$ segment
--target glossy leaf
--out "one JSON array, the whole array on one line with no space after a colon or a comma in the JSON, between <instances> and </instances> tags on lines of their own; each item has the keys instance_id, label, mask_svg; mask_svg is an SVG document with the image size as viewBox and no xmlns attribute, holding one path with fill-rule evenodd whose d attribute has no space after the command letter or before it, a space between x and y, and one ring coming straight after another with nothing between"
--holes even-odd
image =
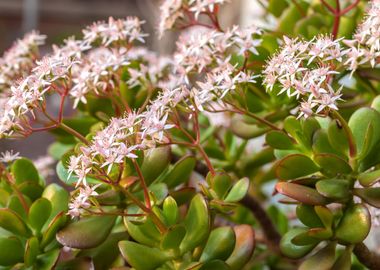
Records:
<instances>
[{"instance_id":1,"label":"glossy leaf","mask_svg":"<svg viewBox=\"0 0 380 270\"><path fill-rule=\"evenodd\" d=\"M168 225L172 225L176 224L177 221L179 216L179 210L176 202L173 197L170 196L166 198L163 203L163 213L168 224Z\"/></svg>"},{"instance_id":2,"label":"glossy leaf","mask_svg":"<svg viewBox=\"0 0 380 270\"><path fill-rule=\"evenodd\" d=\"M223 270L228 270L230 269L228 265L224 262L220 260L215 260L207 262L200 267L199 270L216 270L214 269Z\"/></svg>"},{"instance_id":3,"label":"glossy leaf","mask_svg":"<svg viewBox=\"0 0 380 270\"><path fill-rule=\"evenodd\" d=\"M180 244L184 237L186 233L186 230L184 226L178 225L177 226L173 226L169 228L169 229L163 238L160 246L162 250L163 249L172 249L176 250L179 248Z\"/></svg>"},{"instance_id":4,"label":"glossy leaf","mask_svg":"<svg viewBox=\"0 0 380 270\"><path fill-rule=\"evenodd\" d=\"M380 208L380 187L375 187L377 188L355 188L353 191L354 194L362 199L367 203L377 208Z\"/></svg>"},{"instance_id":5,"label":"glossy leaf","mask_svg":"<svg viewBox=\"0 0 380 270\"><path fill-rule=\"evenodd\" d=\"M211 190L215 192L215 197L220 199L224 198L231 187L233 182L232 178L226 172L222 171L217 171L214 176L210 173L207 175L206 180L211 187L213 189Z\"/></svg>"},{"instance_id":6,"label":"glossy leaf","mask_svg":"<svg viewBox=\"0 0 380 270\"><path fill-rule=\"evenodd\" d=\"M186 230L186 235L181 243L180 248L181 252L184 253L188 251L193 249L203 242L207 237L209 233L210 227L210 220L208 208L207 204L204 198L199 194L194 196L191 202L184 222Z\"/></svg>"},{"instance_id":7,"label":"glossy leaf","mask_svg":"<svg viewBox=\"0 0 380 270\"><path fill-rule=\"evenodd\" d=\"M102 243L108 236L114 224L116 218L113 216L92 216L90 217L84 217L77 221L70 224L58 232L56 235L57 240L63 245L68 247L82 249L91 248L96 246Z\"/></svg>"},{"instance_id":8,"label":"glossy leaf","mask_svg":"<svg viewBox=\"0 0 380 270\"><path fill-rule=\"evenodd\" d=\"M324 225L315 211L314 207L310 205L303 204L299 204L296 209L296 213L299 220L305 225L309 227L321 227Z\"/></svg>"},{"instance_id":9,"label":"glossy leaf","mask_svg":"<svg viewBox=\"0 0 380 270\"><path fill-rule=\"evenodd\" d=\"M322 172L326 172L330 175L345 174L351 173L352 170L349 164L344 160L340 157L336 155L328 153L321 153L323 154L318 154L314 156L314 160L321 168Z\"/></svg>"},{"instance_id":10,"label":"glossy leaf","mask_svg":"<svg viewBox=\"0 0 380 270\"><path fill-rule=\"evenodd\" d=\"M161 240L161 235L154 223L152 222L151 218L147 218L145 222L142 224L135 224L128 220L128 217L124 217L124 224L126 227L128 232L133 239L142 244L150 246L158 246Z\"/></svg>"},{"instance_id":11,"label":"glossy leaf","mask_svg":"<svg viewBox=\"0 0 380 270\"><path fill-rule=\"evenodd\" d=\"M210 234L205 247L200 258L199 262L204 262L218 259L221 260L226 260L231 254L235 246L236 237L234 232L231 227L220 227L213 230Z\"/></svg>"},{"instance_id":12,"label":"glossy leaf","mask_svg":"<svg viewBox=\"0 0 380 270\"><path fill-rule=\"evenodd\" d=\"M348 139L346 133L339 122L336 120L332 120L334 121L331 121L328 127L328 139L332 147L341 153L345 154L347 157L349 150L349 144Z\"/></svg>"},{"instance_id":13,"label":"glossy leaf","mask_svg":"<svg viewBox=\"0 0 380 270\"><path fill-rule=\"evenodd\" d=\"M63 211L67 212L68 208L69 198L69 193L63 188L58 185L53 183L53 184L48 185L45 189L42 195L42 197L47 199L51 202L52 208L51 213L49 218L48 221L49 222L59 213Z\"/></svg>"},{"instance_id":14,"label":"glossy leaf","mask_svg":"<svg viewBox=\"0 0 380 270\"><path fill-rule=\"evenodd\" d=\"M371 226L371 217L369 212L366 206L362 204L356 204L346 210L335 232L336 238L343 243L348 244L346 243L355 244L362 242L367 236L370 230Z\"/></svg>"},{"instance_id":15,"label":"glossy leaf","mask_svg":"<svg viewBox=\"0 0 380 270\"><path fill-rule=\"evenodd\" d=\"M276 184L276 190L280 193L298 201L302 203L313 205L324 205L328 203L328 199L318 193L315 189L306 186L290 183L284 182L280 182Z\"/></svg>"},{"instance_id":16,"label":"glossy leaf","mask_svg":"<svg viewBox=\"0 0 380 270\"><path fill-rule=\"evenodd\" d=\"M31 233L29 229L25 223L18 214L11 210L9 209L3 208L1 209L0 210L0 227L17 235L21 236L26 237L30 236Z\"/></svg>"},{"instance_id":17,"label":"glossy leaf","mask_svg":"<svg viewBox=\"0 0 380 270\"><path fill-rule=\"evenodd\" d=\"M166 168L169 165L171 157L171 150L169 146L165 147L160 147L156 148L146 151L141 169L142 172L147 185L148 185L156 179Z\"/></svg>"},{"instance_id":18,"label":"glossy leaf","mask_svg":"<svg viewBox=\"0 0 380 270\"><path fill-rule=\"evenodd\" d=\"M373 109L364 107L359 109L353 113L349 120L348 124L352 132L356 142L358 153L362 158L367 155L368 151L379 141L380 137L380 113Z\"/></svg>"},{"instance_id":19,"label":"glossy leaf","mask_svg":"<svg viewBox=\"0 0 380 270\"><path fill-rule=\"evenodd\" d=\"M40 198L33 203L30 208L29 213L28 219L29 223L36 231L40 231L45 223L48 219L50 216L52 208L52 206L49 200L45 198Z\"/></svg>"},{"instance_id":20,"label":"glossy leaf","mask_svg":"<svg viewBox=\"0 0 380 270\"><path fill-rule=\"evenodd\" d=\"M350 195L350 186L348 181L344 179L323 179L325 180L321 180L316 183L316 188L319 193L324 196L328 198L336 199L340 200L343 199L347 199Z\"/></svg>"},{"instance_id":21,"label":"glossy leaf","mask_svg":"<svg viewBox=\"0 0 380 270\"><path fill-rule=\"evenodd\" d=\"M43 234L42 239L40 244L41 248L43 248L47 246L56 236L57 231L62 228L65 224L67 219L65 212L60 212L51 220Z\"/></svg>"},{"instance_id":22,"label":"glossy leaf","mask_svg":"<svg viewBox=\"0 0 380 270\"><path fill-rule=\"evenodd\" d=\"M255 235L254 231L250 225L246 225L238 225L234 227L234 230L236 238L235 246L233 251L229 258L225 261L229 266L231 270L237 270L242 268L250 259L252 255L255 248Z\"/></svg>"},{"instance_id":23,"label":"glossy leaf","mask_svg":"<svg viewBox=\"0 0 380 270\"><path fill-rule=\"evenodd\" d=\"M165 177L165 182L170 188L175 187L189 180L191 174L195 166L196 162L196 161L195 157L191 156L185 156L175 163L173 167Z\"/></svg>"},{"instance_id":24,"label":"glossy leaf","mask_svg":"<svg viewBox=\"0 0 380 270\"><path fill-rule=\"evenodd\" d=\"M292 239L298 235L307 232L307 229L303 228L296 228L289 230L282 238L280 244L280 248L282 253L286 256L293 259L297 259L302 257L309 253L315 246L316 245L306 245L302 246L296 245L292 243Z\"/></svg>"},{"instance_id":25,"label":"glossy leaf","mask_svg":"<svg viewBox=\"0 0 380 270\"><path fill-rule=\"evenodd\" d=\"M24 262L27 267L32 266L35 262L40 251L39 248L39 242L37 237L32 237L27 240L25 248L24 261Z\"/></svg>"},{"instance_id":26,"label":"glossy leaf","mask_svg":"<svg viewBox=\"0 0 380 270\"><path fill-rule=\"evenodd\" d=\"M279 131L271 131L266 134L266 143L270 146L276 149L292 149L293 147L293 142L289 136L283 132Z\"/></svg>"},{"instance_id":27,"label":"glossy leaf","mask_svg":"<svg viewBox=\"0 0 380 270\"><path fill-rule=\"evenodd\" d=\"M30 159L22 158L17 160L12 164L11 171L16 181L16 184L20 184L25 181L29 181L38 183L39 181L39 175L37 170Z\"/></svg>"},{"instance_id":28,"label":"glossy leaf","mask_svg":"<svg viewBox=\"0 0 380 270\"><path fill-rule=\"evenodd\" d=\"M24 250L21 241L15 237L11 237L9 238L0 238L0 266L10 266L23 261L23 256Z\"/></svg>"},{"instance_id":29,"label":"glossy leaf","mask_svg":"<svg viewBox=\"0 0 380 270\"><path fill-rule=\"evenodd\" d=\"M224 200L226 202L237 202L243 199L247 193L249 188L249 179L247 178L242 178L235 184L234 184L232 188L228 193Z\"/></svg>"},{"instance_id":30,"label":"glossy leaf","mask_svg":"<svg viewBox=\"0 0 380 270\"><path fill-rule=\"evenodd\" d=\"M358 175L358 179L361 185L365 187L368 187L380 181L380 170L376 170L371 172L363 173Z\"/></svg>"},{"instance_id":31,"label":"glossy leaf","mask_svg":"<svg viewBox=\"0 0 380 270\"><path fill-rule=\"evenodd\" d=\"M173 257L168 253L155 248L148 247L134 242L128 241L122 241L118 244L122 255L125 259L131 266L137 270L152 270L157 269L158 267Z\"/></svg>"},{"instance_id":32,"label":"glossy leaf","mask_svg":"<svg viewBox=\"0 0 380 270\"><path fill-rule=\"evenodd\" d=\"M276 174L279 179L285 180L294 179L300 177L309 175L318 171L319 169L317 165L308 157L300 154L294 154L288 156L281 160L276 164Z\"/></svg>"},{"instance_id":33,"label":"glossy leaf","mask_svg":"<svg viewBox=\"0 0 380 270\"><path fill-rule=\"evenodd\" d=\"M326 246L307 259L300 265L299 270L312 270L316 269L321 270L330 270L334 263L335 259L335 248L336 244L335 243L331 243Z\"/></svg>"}]
</instances>

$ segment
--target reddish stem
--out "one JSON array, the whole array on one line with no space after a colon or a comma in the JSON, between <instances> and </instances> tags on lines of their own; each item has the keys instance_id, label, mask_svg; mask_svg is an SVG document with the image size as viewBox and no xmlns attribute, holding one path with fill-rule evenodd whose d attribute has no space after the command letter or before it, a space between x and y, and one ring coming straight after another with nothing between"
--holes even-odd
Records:
<instances>
[{"instance_id":1,"label":"reddish stem","mask_svg":"<svg viewBox=\"0 0 380 270\"><path fill-rule=\"evenodd\" d=\"M138 164L135 160L132 160L132 161L137 172L141 183L141 185L143 189L144 194L145 202L146 207L150 210L151 208L151 204L149 195L149 191L147 186L143 175L139 165Z\"/></svg>"}]
</instances>

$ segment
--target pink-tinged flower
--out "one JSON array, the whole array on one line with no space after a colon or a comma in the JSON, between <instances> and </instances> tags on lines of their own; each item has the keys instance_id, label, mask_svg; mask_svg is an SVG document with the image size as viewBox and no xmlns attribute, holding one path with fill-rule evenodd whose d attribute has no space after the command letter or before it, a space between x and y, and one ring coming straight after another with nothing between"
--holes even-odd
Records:
<instances>
[{"instance_id":1,"label":"pink-tinged flower","mask_svg":"<svg viewBox=\"0 0 380 270\"><path fill-rule=\"evenodd\" d=\"M107 47L117 43L127 44L131 44L136 41L144 43L144 37L148 36L144 32L143 34L141 26L146 22L140 20L136 17L128 17L125 19L115 19L111 16L108 21L109 22L99 21L94 23L83 30L84 37L83 40L84 44L90 45L98 41L103 45Z\"/></svg>"},{"instance_id":2,"label":"pink-tinged flower","mask_svg":"<svg viewBox=\"0 0 380 270\"><path fill-rule=\"evenodd\" d=\"M72 218L81 216L85 210L91 207L90 198L93 197L98 196L98 194L95 190L102 184L97 184L93 186L80 186L79 189L79 194L76 195L69 204L69 209L68 213Z\"/></svg>"},{"instance_id":3,"label":"pink-tinged flower","mask_svg":"<svg viewBox=\"0 0 380 270\"><path fill-rule=\"evenodd\" d=\"M9 163L16 160L22 158L19 156L19 152L14 153L13 150L8 151L8 150L6 151L1 153L0 160L0 162L5 163Z\"/></svg>"},{"instance_id":4,"label":"pink-tinged flower","mask_svg":"<svg viewBox=\"0 0 380 270\"><path fill-rule=\"evenodd\" d=\"M30 71L34 64L35 59L39 57L39 52L38 47L44 44L46 37L45 35L41 35L36 31L32 31L24 36L23 38L16 41L10 49L8 49L0 59L0 89L5 89L9 87L13 82L21 77L26 76Z\"/></svg>"},{"instance_id":5,"label":"pink-tinged flower","mask_svg":"<svg viewBox=\"0 0 380 270\"><path fill-rule=\"evenodd\" d=\"M347 51L349 57L345 64L354 72L358 66L369 63L374 68L377 64L377 60L380 56L380 21L379 17L380 13L380 1L376 0L372 0L370 4L370 8L367 13L364 20L359 26L357 30L353 40L349 40L345 41L346 45L351 48Z\"/></svg>"},{"instance_id":6,"label":"pink-tinged flower","mask_svg":"<svg viewBox=\"0 0 380 270\"><path fill-rule=\"evenodd\" d=\"M340 89L336 91L332 88L330 79L338 73L333 67L344 61L345 56L349 53L340 44L340 40L333 40L327 36L320 36L308 42L296 39L284 38L284 44L280 51L268 61L267 65L264 71L264 82L268 90L272 90L277 83L280 88L279 94L285 93L290 97L295 97L303 100L300 104L299 113L299 117L309 117L314 113L319 114L326 108L333 110L338 110L337 103L341 98ZM330 63L334 61L338 62L334 66Z\"/></svg>"}]
</instances>

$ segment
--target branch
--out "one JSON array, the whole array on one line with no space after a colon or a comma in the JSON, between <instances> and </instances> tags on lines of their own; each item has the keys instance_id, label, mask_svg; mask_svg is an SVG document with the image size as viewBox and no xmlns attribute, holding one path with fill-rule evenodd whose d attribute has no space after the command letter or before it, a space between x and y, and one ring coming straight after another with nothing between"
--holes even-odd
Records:
<instances>
[{"instance_id":1,"label":"branch","mask_svg":"<svg viewBox=\"0 0 380 270\"><path fill-rule=\"evenodd\" d=\"M265 235L267 240L273 248L278 248L279 243L281 239L281 236L275 227L272 221L264 209L261 205L259 201L258 201L253 197L249 195L247 195L242 199L241 203L246 207L253 213L260 225Z\"/></svg>"},{"instance_id":2,"label":"branch","mask_svg":"<svg viewBox=\"0 0 380 270\"><path fill-rule=\"evenodd\" d=\"M363 243L362 243L355 245L355 246L353 251L359 261L365 266L370 269L376 270L374 269L380 269L380 255L375 253L375 252L370 251L367 246Z\"/></svg>"}]
</instances>

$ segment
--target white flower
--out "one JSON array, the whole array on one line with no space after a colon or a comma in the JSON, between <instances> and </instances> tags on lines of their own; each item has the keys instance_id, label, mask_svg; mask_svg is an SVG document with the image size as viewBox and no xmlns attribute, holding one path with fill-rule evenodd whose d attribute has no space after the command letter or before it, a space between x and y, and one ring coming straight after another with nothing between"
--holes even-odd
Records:
<instances>
[{"instance_id":1,"label":"white flower","mask_svg":"<svg viewBox=\"0 0 380 270\"><path fill-rule=\"evenodd\" d=\"M7 163L9 163L13 161L22 158L19 156L19 152L14 153L13 150L8 151L8 150L6 151L1 153L0 160L0 162Z\"/></svg>"},{"instance_id":2,"label":"white flower","mask_svg":"<svg viewBox=\"0 0 380 270\"><path fill-rule=\"evenodd\" d=\"M320 113L326 108L333 110L338 110L337 101L341 100L341 88L335 91L330 84L330 78L340 73L333 69L334 65L325 62L330 61L343 62L343 58L348 52L341 47L340 40L333 40L329 37L325 36L320 36L308 42L296 39L284 38L284 45L278 53L269 60L263 73L265 74L264 82L268 90L273 90L274 85L278 83L280 87L279 94L286 93L290 97L302 98L303 100L300 104L299 112L299 117L308 117L315 113Z\"/></svg>"}]
</instances>

